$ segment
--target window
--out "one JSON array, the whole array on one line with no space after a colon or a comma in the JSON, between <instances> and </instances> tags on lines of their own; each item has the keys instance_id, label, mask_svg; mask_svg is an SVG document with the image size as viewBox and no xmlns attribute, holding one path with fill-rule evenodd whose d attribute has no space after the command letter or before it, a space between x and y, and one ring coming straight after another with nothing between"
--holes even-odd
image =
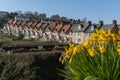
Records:
<instances>
[{"instance_id":1,"label":"window","mask_svg":"<svg viewBox=\"0 0 120 80\"><path fill-rule=\"evenodd\" d=\"M81 42L81 39L78 39L78 42Z\"/></svg>"},{"instance_id":2,"label":"window","mask_svg":"<svg viewBox=\"0 0 120 80\"><path fill-rule=\"evenodd\" d=\"M89 37L89 33L85 33L85 37Z\"/></svg>"},{"instance_id":3,"label":"window","mask_svg":"<svg viewBox=\"0 0 120 80\"><path fill-rule=\"evenodd\" d=\"M78 31L78 36L80 36L80 33Z\"/></svg>"},{"instance_id":4,"label":"window","mask_svg":"<svg viewBox=\"0 0 120 80\"><path fill-rule=\"evenodd\" d=\"M89 33L90 38L92 35L92 33Z\"/></svg>"}]
</instances>

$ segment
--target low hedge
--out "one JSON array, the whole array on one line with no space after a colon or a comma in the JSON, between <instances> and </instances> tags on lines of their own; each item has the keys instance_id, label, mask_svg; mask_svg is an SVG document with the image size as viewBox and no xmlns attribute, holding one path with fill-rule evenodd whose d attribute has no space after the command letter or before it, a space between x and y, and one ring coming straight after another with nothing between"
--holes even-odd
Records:
<instances>
[{"instance_id":1,"label":"low hedge","mask_svg":"<svg viewBox=\"0 0 120 80\"><path fill-rule=\"evenodd\" d=\"M56 53L35 53L33 54L30 53L26 54L4 54L0 55L0 80L63 80L63 78L58 75L57 76L58 70L58 69L62 69L63 67L64 66L60 63L59 62L59 58L60 54Z\"/></svg>"}]
</instances>

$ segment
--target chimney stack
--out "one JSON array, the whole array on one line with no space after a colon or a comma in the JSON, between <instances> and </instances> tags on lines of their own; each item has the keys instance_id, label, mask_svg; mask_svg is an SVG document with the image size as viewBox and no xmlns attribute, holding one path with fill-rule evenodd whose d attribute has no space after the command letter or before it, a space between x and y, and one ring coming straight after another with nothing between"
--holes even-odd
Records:
<instances>
[{"instance_id":1,"label":"chimney stack","mask_svg":"<svg viewBox=\"0 0 120 80\"><path fill-rule=\"evenodd\" d=\"M112 23L112 25L117 25L117 21L115 20L113 20Z\"/></svg>"},{"instance_id":2,"label":"chimney stack","mask_svg":"<svg viewBox=\"0 0 120 80\"><path fill-rule=\"evenodd\" d=\"M89 26L93 24L92 23L91 21L88 21L88 24Z\"/></svg>"},{"instance_id":3,"label":"chimney stack","mask_svg":"<svg viewBox=\"0 0 120 80\"><path fill-rule=\"evenodd\" d=\"M101 19L98 24L100 25L98 26L103 26L104 23Z\"/></svg>"}]
</instances>

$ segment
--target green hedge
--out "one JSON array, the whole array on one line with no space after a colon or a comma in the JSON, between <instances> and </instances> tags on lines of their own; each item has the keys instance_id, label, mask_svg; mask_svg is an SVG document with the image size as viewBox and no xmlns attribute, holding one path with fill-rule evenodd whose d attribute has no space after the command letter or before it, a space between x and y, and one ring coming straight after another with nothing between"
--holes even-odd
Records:
<instances>
[{"instance_id":1,"label":"green hedge","mask_svg":"<svg viewBox=\"0 0 120 80\"><path fill-rule=\"evenodd\" d=\"M0 55L0 80L63 80L63 78L56 74L58 74L58 69L62 69L63 67L64 66L60 63L59 62L59 58L60 54L56 53L36 53L32 54L28 53L30 54L9 54L11 55L6 54Z\"/></svg>"}]
</instances>

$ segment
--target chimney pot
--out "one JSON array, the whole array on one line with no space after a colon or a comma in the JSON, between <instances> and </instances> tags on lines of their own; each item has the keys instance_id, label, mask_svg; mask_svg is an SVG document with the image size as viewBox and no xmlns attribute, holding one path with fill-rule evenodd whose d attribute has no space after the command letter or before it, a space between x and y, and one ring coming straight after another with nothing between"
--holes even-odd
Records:
<instances>
[{"instance_id":1,"label":"chimney pot","mask_svg":"<svg viewBox=\"0 0 120 80\"><path fill-rule=\"evenodd\" d=\"M88 25L92 25L92 22L90 21L88 21Z\"/></svg>"},{"instance_id":2,"label":"chimney pot","mask_svg":"<svg viewBox=\"0 0 120 80\"><path fill-rule=\"evenodd\" d=\"M104 23L101 19L99 22L99 26L103 26Z\"/></svg>"},{"instance_id":3,"label":"chimney pot","mask_svg":"<svg viewBox=\"0 0 120 80\"><path fill-rule=\"evenodd\" d=\"M112 23L113 25L117 25L117 21L115 20L113 20Z\"/></svg>"}]
</instances>

